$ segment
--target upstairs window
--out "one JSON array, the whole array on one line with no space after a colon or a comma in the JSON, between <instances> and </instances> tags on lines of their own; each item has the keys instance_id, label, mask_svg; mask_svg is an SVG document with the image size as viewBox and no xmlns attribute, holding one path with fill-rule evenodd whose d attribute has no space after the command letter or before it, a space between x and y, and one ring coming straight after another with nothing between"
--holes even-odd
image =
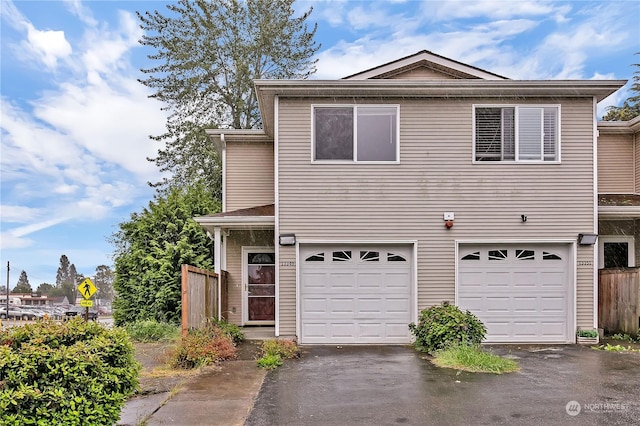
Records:
<instances>
[{"instance_id":1,"label":"upstairs window","mask_svg":"<svg viewBox=\"0 0 640 426\"><path fill-rule=\"evenodd\" d=\"M556 162L560 160L559 106L476 106L474 110L475 116L475 152L474 157L476 161Z\"/></svg>"},{"instance_id":2,"label":"upstairs window","mask_svg":"<svg viewBox=\"0 0 640 426\"><path fill-rule=\"evenodd\" d=\"M313 132L314 136L313 151L313 161L320 161L389 162L397 162L399 157L398 140L398 106L314 106L313 111Z\"/></svg>"}]
</instances>

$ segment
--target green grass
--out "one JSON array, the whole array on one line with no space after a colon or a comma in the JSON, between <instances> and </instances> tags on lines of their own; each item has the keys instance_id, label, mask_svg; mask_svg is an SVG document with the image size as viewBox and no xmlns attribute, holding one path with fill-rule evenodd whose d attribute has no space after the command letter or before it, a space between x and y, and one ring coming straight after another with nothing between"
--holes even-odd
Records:
<instances>
[{"instance_id":1,"label":"green grass","mask_svg":"<svg viewBox=\"0 0 640 426\"><path fill-rule=\"evenodd\" d=\"M138 342L171 342L176 341L180 338L179 328L175 325L166 323L162 323L152 320L145 321L141 321L126 325L125 328L132 340Z\"/></svg>"},{"instance_id":2,"label":"green grass","mask_svg":"<svg viewBox=\"0 0 640 426\"><path fill-rule=\"evenodd\" d=\"M518 364L513 360L504 358L489 352L483 351L479 346L459 345L437 351L432 362L436 365L440 367L457 369L472 372L480 372L498 374L513 372L520 370Z\"/></svg>"}]
</instances>

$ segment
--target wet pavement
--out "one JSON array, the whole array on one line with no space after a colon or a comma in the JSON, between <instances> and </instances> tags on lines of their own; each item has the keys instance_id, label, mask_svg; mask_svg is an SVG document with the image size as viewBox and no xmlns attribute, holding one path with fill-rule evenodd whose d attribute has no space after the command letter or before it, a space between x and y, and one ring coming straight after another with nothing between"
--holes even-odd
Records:
<instances>
[{"instance_id":1,"label":"wet pavement","mask_svg":"<svg viewBox=\"0 0 640 426\"><path fill-rule=\"evenodd\" d=\"M418 425L451 425L526 424L627 425L640 424L640 353L620 353L600 351L575 345L562 346L494 347L493 352L515 358L520 364L521 372L501 375L459 372L455 370L435 367L425 355L403 346L354 347L304 347L302 359L287 361L282 367L268 373L246 424L250 426L277 425L381 425L405 424Z\"/></svg>"}]
</instances>

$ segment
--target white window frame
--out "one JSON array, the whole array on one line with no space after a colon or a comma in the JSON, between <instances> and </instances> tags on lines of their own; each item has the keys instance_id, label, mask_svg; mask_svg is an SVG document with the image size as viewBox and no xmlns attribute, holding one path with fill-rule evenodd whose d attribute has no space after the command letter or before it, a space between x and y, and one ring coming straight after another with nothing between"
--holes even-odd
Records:
<instances>
[{"instance_id":1,"label":"white window frame","mask_svg":"<svg viewBox=\"0 0 640 426\"><path fill-rule=\"evenodd\" d=\"M561 163L561 104L472 104L472 147L472 162L476 164L511 164L515 163L538 164L557 164ZM506 160L502 158L498 161L482 161L476 159L476 110L479 108L514 108L514 121L515 135L514 160ZM557 112L556 121L556 132L557 136L556 145L556 160L544 160L544 133L542 134L541 147L541 160L519 159L519 141L520 137L519 126L519 109L522 108L556 108ZM544 111L542 117L542 128L544 131ZM504 153L504 147L502 147L502 153Z\"/></svg>"},{"instance_id":2,"label":"white window frame","mask_svg":"<svg viewBox=\"0 0 640 426\"><path fill-rule=\"evenodd\" d=\"M347 163L374 164L396 164L400 163L400 104L311 104L311 137L312 141L311 146L311 163L326 164L343 164ZM357 109L361 107L373 107L396 108L396 159L385 161L367 161L357 160L357 142L358 138L357 129ZM354 127L353 132L353 158L350 160L326 160L322 159L318 160L315 159L315 145L316 141L315 134L315 117L314 112L316 108L353 108L353 123Z\"/></svg>"},{"instance_id":3,"label":"white window frame","mask_svg":"<svg viewBox=\"0 0 640 426\"><path fill-rule=\"evenodd\" d=\"M604 243L628 243L628 263L629 267L635 267L635 237L631 236L623 235L606 235L598 237L598 268L603 270L604 266Z\"/></svg>"}]
</instances>

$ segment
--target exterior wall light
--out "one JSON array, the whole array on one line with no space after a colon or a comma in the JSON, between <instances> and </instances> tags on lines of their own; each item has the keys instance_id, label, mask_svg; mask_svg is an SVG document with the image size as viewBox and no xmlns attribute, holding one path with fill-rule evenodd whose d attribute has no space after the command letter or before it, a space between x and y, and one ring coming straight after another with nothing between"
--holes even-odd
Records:
<instances>
[{"instance_id":1,"label":"exterior wall light","mask_svg":"<svg viewBox=\"0 0 640 426\"><path fill-rule=\"evenodd\" d=\"M296 243L296 238L295 234L280 234L279 237L279 244L282 246L288 246L295 245Z\"/></svg>"},{"instance_id":2,"label":"exterior wall light","mask_svg":"<svg viewBox=\"0 0 640 426\"><path fill-rule=\"evenodd\" d=\"M580 233L578 236L578 244L581 245L592 245L596 244L598 236L598 234L588 233Z\"/></svg>"}]
</instances>

